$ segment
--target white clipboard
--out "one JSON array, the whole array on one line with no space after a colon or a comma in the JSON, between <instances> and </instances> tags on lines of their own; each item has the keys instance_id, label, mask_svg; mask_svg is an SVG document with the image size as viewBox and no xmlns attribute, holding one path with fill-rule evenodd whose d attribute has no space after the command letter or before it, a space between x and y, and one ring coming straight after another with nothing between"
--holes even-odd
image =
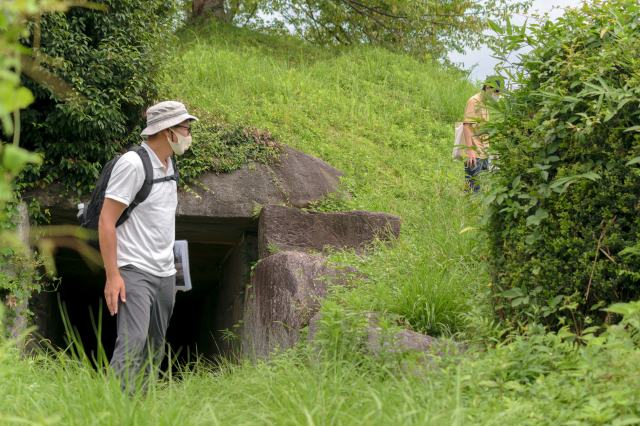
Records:
<instances>
[{"instance_id":1,"label":"white clipboard","mask_svg":"<svg viewBox=\"0 0 640 426\"><path fill-rule=\"evenodd\" d=\"M192 289L192 285L190 275L189 263L188 244L187 240L176 240L174 244L174 260L176 271L176 290L183 291L188 291Z\"/></svg>"}]
</instances>

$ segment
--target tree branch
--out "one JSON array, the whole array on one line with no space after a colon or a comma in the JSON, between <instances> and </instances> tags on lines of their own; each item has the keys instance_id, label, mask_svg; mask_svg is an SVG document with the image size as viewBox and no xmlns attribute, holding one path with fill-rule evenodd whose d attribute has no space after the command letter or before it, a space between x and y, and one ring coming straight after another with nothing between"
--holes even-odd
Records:
<instances>
[{"instance_id":1,"label":"tree branch","mask_svg":"<svg viewBox=\"0 0 640 426\"><path fill-rule=\"evenodd\" d=\"M341 0L344 2L350 4L355 5L364 9L380 15L395 19L408 19L407 15L396 15L380 9L381 8L372 7L355 0Z\"/></svg>"},{"instance_id":2,"label":"tree branch","mask_svg":"<svg viewBox=\"0 0 640 426\"><path fill-rule=\"evenodd\" d=\"M305 11L306 16L309 18L316 28L316 32L320 33L318 26L322 27L326 31L340 44L350 44L350 41L343 41L340 37L335 29L331 29L326 25L316 19L316 18L313 14L313 9L311 5L308 0L306 0L307 9ZM338 26L337 28L342 28Z\"/></svg>"}]
</instances>

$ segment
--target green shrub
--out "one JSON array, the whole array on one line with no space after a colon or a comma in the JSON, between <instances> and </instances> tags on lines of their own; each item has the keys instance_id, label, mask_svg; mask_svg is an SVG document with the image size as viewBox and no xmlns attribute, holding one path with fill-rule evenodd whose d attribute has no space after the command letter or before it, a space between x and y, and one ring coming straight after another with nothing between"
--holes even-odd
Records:
<instances>
[{"instance_id":1,"label":"green shrub","mask_svg":"<svg viewBox=\"0 0 640 426\"><path fill-rule=\"evenodd\" d=\"M640 233L640 125L640 59L636 53L640 41L640 5L634 0L616 0L606 2L594 1L568 12L556 22L541 22L531 26L528 34L518 31L505 34L502 43L503 53L524 43L531 45L533 50L521 57L516 72L511 75L519 87L496 106L498 118L491 124L492 147L500 158L496 161L499 170L490 177L491 189L484 196L489 207L488 218L489 254L498 313L515 321L537 320L556 327L568 323L578 331L593 323L608 319L598 308L610 303L640 299L640 268L638 244Z\"/></svg>"},{"instance_id":2,"label":"green shrub","mask_svg":"<svg viewBox=\"0 0 640 426\"><path fill-rule=\"evenodd\" d=\"M157 72L161 64L160 59L175 20L174 0L96 0L107 7L106 11L83 8L73 8L66 13L48 13L30 24L32 35L23 42L33 49L33 55L45 69L64 80L69 86L66 91L54 90L25 77L25 85L34 93L36 100L22 115L23 128L22 139L25 147L46 153L45 164L38 170L32 170L24 180L49 182L61 180L73 191L81 193L90 189L105 162L124 147L138 142L145 108L157 98L158 86L156 82Z\"/></svg>"}]
</instances>

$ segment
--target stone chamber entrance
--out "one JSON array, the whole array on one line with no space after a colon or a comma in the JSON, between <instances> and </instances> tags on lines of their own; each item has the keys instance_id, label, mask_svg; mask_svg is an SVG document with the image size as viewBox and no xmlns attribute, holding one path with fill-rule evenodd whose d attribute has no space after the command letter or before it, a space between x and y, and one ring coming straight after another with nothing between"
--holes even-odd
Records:
<instances>
[{"instance_id":1,"label":"stone chamber entrance","mask_svg":"<svg viewBox=\"0 0 640 426\"><path fill-rule=\"evenodd\" d=\"M231 358L238 354L240 342L239 327L242 318L245 286L250 278L251 267L258 259L257 234L257 219L219 219L191 218L182 216L176 220L176 238L189 240L190 273L193 289L187 292L177 291L176 302L167 335L167 341L178 364L192 362L198 357L214 360L219 357ZM63 348L68 343L60 306L65 308L71 325L76 329L87 355L95 356L98 348L96 328L101 324L100 338L107 357L111 357L116 337L116 319L109 314L104 301L104 270L100 268L91 269L75 251L65 249L58 252L55 259L60 280L56 288L41 294L32 302L39 335L52 343L54 347Z\"/></svg>"},{"instance_id":2,"label":"stone chamber entrance","mask_svg":"<svg viewBox=\"0 0 640 426\"><path fill-rule=\"evenodd\" d=\"M176 240L188 240L192 291L177 293L176 302L166 338L178 363L192 362L199 356L208 359L244 357L267 358L273 351L291 347L299 337L299 330L309 324L326 292L327 284L324 275L339 275L326 267L322 253L325 248L363 250L376 239L399 236L400 218L383 213L363 212L310 213L303 209L337 191L341 172L320 160L285 146L279 160L271 165L252 163L227 174L206 173L191 191L179 190L176 217ZM107 357L111 356L116 336L116 319L108 314L104 300L104 272L102 268L91 270L75 251L59 250L55 259L61 281L57 289L36 295L31 302L38 334L58 348L67 346L65 330L59 306L65 306L71 325L75 328L88 355L95 354L98 347L95 326L101 321L101 342ZM77 224L75 200L66 197L59 183L29 194L51 212L51 224Z\"/></svg>"}]
</instances>

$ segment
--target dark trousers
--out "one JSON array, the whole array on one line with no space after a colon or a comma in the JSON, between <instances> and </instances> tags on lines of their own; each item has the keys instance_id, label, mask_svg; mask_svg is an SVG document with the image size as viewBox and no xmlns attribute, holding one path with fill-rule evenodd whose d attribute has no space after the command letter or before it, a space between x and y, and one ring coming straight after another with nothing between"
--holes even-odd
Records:
<instances>
[{"instance_id":1,"label":"dark trousers","mask_svg":"<svg viewBox=\"0 0 640 426\"><path fill-rule=\"evenodd\" d=\"M465 177L468 191L477 192L480 190L480 187L476 180L476 176L480 174L480 173L489 169L489 160L477 158L474 167L468 167L465 161Z\"/></svg>"},{"instance_id":2,"label":"dark trousers","mask_svg":"<svg viewBox=\"0 0 640 426\"><path fill-rule=\"evenodd\" d=\"M158 366L164 355L165 336L173 310L175 299L175 275L167 277L159 277L141 270L132 265L127 265L119 269L125 283L126 303L119 301L117 317L117 338L112 358L110 364L116 374L120 379L123 390L131 392L136 388L136 380L142 380L145 384L153 368ZM144 367L144 373L140 375Z\"/></svg>"}]
</instances>

